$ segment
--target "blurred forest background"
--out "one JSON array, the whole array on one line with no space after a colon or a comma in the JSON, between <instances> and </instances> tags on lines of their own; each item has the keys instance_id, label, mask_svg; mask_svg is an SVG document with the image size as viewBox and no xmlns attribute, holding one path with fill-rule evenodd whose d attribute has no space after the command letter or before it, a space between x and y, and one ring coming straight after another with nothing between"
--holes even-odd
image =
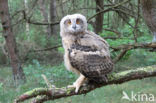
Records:
<instances>
[{"instance_id":1,"label":"blurred forest background","mask_svg":"<svg viewBox=\"0 0 156 103\"><path fill-rule=\"evenodd\" d=\"M111 56L115 61L115 68L114 72L117 72L129 69L133 69L140 67L156 64L156 53L151 47L147 45L142 44L152 42L152 30L148 29L148 27L145 22L145 16L143 19L143 9L145 3L151 7L152 4L156 6L155 0L84 0L0 0L0 103L10 103L19 95L23 93L36 87L45 87L47 86L41 75L42 74L46 75L46 76L50 82L58 87L66 86L74 81L77 77L76 75L66 70L64 66L63 59L63 55L64 51L61 45L61 39L59 33L59 22L63 16L68 15L66 14L80 13L86 16L88 20L88 29L95 32L102 37L105 38L110 45ZM151 93L156 96L156 78L147 78L149 79L131 81L120 85L113 85L100 88L93 91L84 96L84 95L65 98L53 101L46 103L119 103L123 102L126 103L130 103L127 101L121 100L122 95L122 91L131 92L131 91L147 93ZM152 11L155 13L152 13L156 15L156 11ZM139 43L139 46L135 45Z\"/></svg>"}]
</instances>

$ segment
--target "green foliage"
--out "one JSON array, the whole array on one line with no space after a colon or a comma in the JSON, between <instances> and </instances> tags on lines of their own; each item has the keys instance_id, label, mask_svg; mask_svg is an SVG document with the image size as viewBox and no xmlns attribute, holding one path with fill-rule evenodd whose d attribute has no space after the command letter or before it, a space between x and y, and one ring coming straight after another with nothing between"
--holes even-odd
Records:
<instances>
[{"instance_id":1,"label":"green foliage","mask_svg":"<svg viewBox=\"0 0 156 103\"><path fill-rule=\"evenodd\" d=\"M0 83L0 92L2 92L3 87L3 83Z\"/></svg>"},{"instance_id":2,"label":"green foliage","mask_svg":"<svg viewBox=\"0 0 156 103\"><path fill-rule=\"evenodd\" d=\"M32 64L25 65L24 67L23 67L25 75L26 75L27 81L26 83L17 87L15 87L13 86L13 82L10 67L8 68L4 67L0 69L0 102L5 103L11 103L15 97L16 97L25 92L36 87L47 87L47 86L41 75L44 74L47 78L51 84L56 85L58 87L60 87L65 86L73 83L76 79L76 75L71 72L67 71L65 68L63 63L59 65L55 66L47 65L40 64L39 61L33 59Z\"/></svg>"},{"instance_id":3,"label":"green foliage","mask_svg":"<svg viewBox=\"0 0 156 103\"><path fill-rule=\"evenodd\" d=\"M90 24L88 24L88 28L90 31L94 31L94 29L92 25Z\"/></svg>"},{"instance_id":4,"label":"green foliage","mask_svg":"<svg viewBox=\"0 0 156 103\"><path fill-rule=\"evenodd\" d=\"M57 86L58 85L60 84L57 84L57 81L61 79L61 78L68 81L69 80L71 80L75 78L75 76L70 72L66 70L65 69L65 68L63 63L57 66L51 67L50 65L46 65L46 66L40 64L39 61L35 60L33 60L31 65L30 63L28 66L24 67L24 72L26 75L26 77L30 77L31 75L32 80L36 81L39 85L45 86L45 81L42 79L41 75L43 74L49 79L52 84L54 83L55 85L55 82ZM67 75L69 76L66 76Z\"/></svg>"},{"instance_id":5,"label":"green foliage","mask_svg":"<svg viewBox=\"0 0 156 103\"><path fill-rule=\"evenodd\" d=\"M13 87L11 83L8 82L12 81L11 76L10 68L6 68L0 69L0 80L4 79L0 83L0 102L3 103L12 103L12 102L15 98L16 97L27 91L37 87L47 87L41 75L42 74L46 75L51 84L58 86L56 87L61 87L66 86L73 83L76 79L75 74L74 75L70 72L64 69L64 65L63 64L56 66L52 67L49 65L44 65L40 64L37 60L33 60L33 64L29 64L28 66L24 66L24 72L26 73L27 79L27 83L18 87ZM123 102L125 103L129 103L129 101L123 100L121 100L122 96L122 91L124 91L129 94L131 93L131 91L135 92L135 93L139 92L146 93L151 93L155 95L156 95L155 88L156 90L155 83L155 78L148 78L150 79L139 80L133 81L118 85L110 85L105 87L99 88L85 95L80 95L64 98L58 100L47 102L45 103L70 103L68 102L77 103L119 103ZM28 100L27 102L23 102L25 103L29 103L30 101ZM56 78L56 82L55 80ZM137 89L136 87L137 85Z\"/></svg>"},{"instance_id":6,"label":"green foliage","mask_svg":"<svg viewBox=\"0 0 156 103\"><path fill-rule=\"evenodd\" d=\"M121 34L120 37L121 35L121 39L112 40L114 39L109 39L105 40L109 43L109 45L113 47L117 47L121 45L127 44L131 44L135 43L134 39L133 39L134 37L133 28L128 25L124 25L124 28L120 29L122 28L118 28L118 32L119 30ZM138 32L137 37L137 39L138 43L151 42L152 38L152 35L149 35L149 32L147 28L144 24L140 25L139 26L139 31L141 32ZM103 37L117 37L117 34L113 33L115 32L107 31L102 31L104 32L100 33L100 36ZM138 55L140 54L136 54L137 52L137 50L131 50L127 52L122 59L123 60L128 60L130 56L134 55ZM112 52L111 55L112 58L114 58L121 52ZM143 50L141 50L141 54L147 54L149 55L152 53L147 53L147 51ZM135 24L134 19L130 19L130 24L134 25ZM152 59L148 62L147 63L148 64L152 64L150 63L149 62L154 60L153 58L149 58ZM140 57L141 56L143 55L140 55Z\"/></svg>"},{"instance_id":7,"label":"green foliage","mask_svg":"<svg viewBox=\"0 0 156 103\"><path fill-rule=\"evenodd\" d=\"M47 77L50 82L58 87L66 86L70 84L76 80L77 76L69 71L65 70L64 64L62 62L58 65L57 65L51 61L57 61L58 55L62 55L64 53L64 49L61 47L57 48L55 51L33 52L30 53L29 51L38 49L42 49L52 47L61 44L61 39L59 35L59 30L55 37L53 36L49 37L45 31L47 26L44 26L29 24L29 33L26 32L26 23L27 22L23 21L13 27L13 30L16 37L17 47L19 51L20 57L22 62L26 62L23 67L27 79L27 83L18 87L14 87L13 84L11 68L9 67L0 67L0 103L12 103L13 99L24 92L37 87L47 87L47 86L41 75L43 74ZM122 91L124 90L130 94L131 90L138 92L140 91L152 93L156 95L155 88L156 90L155 86L156 80L151 78L145 80L139 81L135 81L127 83L120 85L114 85L101 88L89 93L85 96L75 96L54 101L51 103L82 103L80 102L87 103L119 103L123 102L126 103L130 103L127 101L121 101ZM137 49L135 50L131 50L126 53L120 62L115 65L115 72L136 67L151 65L156 64L155 60L156 60L156 52L150 52L147 50ZM118 20L113 17L118 15L111 11L111 12L104 14L104 23L103 28L110 28L119 32L121 39L115 39L117 40L110 39L106 39L110 46L116 47L120 45L127 44L134 44L134 28L125 23L121 20L120 18L118 22L116 21L115 22L118 25L114 27L114 22L113 20ZM85 0L65 0L68 2L64 2L65 8L64 8L64 13L60 14L61 8L59 8L58 17L59 21L64 15L74 13L80 13L84 14L87 18L90 17L96 13L95 8L95 2L90 2L86 1L88 5L83 6ZM151 34L144 23L144 22L141 18L138 25L137 37L138 43L151 42L152 38ZM31 20L35 22L43 22L43 17L39 9L38 4L34 6L33 4L34 0L28 0L28 8L34 8L28 12L30 13L26 16L31 16ZM12 16L16 11L24 9L24 1L20 0L9 0L9 11ZM116 37L118 36L115 32L107 31L103 30L103 32L98 34L102 37ZM0 51L0 64L5 64L9 62L6 56ZM15 17L11 19L13 24L17 23L18 20L23 16L19 12ZM135 20L131 18L127 18L128 22L133 26L135 25ZM114 58L121 52L111 52L112 59ZM88 30L94 31L93 25L88 24ZM4 40L1 32L0 33L0 45ZM88 11L83 11L82 9L78 10L78 8L94 8L92 9L85 9ZM49 1L45 1L45 5L49 5ZM49 6L45 6L48 13ZM108 1L104 1L104 5L108 3ZM136 5L136 0L132 2ZM0 32L3 28L0 26ZM27 57L27 61L25 60L25 56ZM51 67L51 64L56 65ZM79 3L81 5L75 5ZM96 21L93 18L92 21Z\"/></svg>"},{"instance_id":8,"label":"green foliage","mask_svg":"<svg viewBox=\"0 0 156 103\"><path fill-rule=\"evenodd\" d=\"M20 4L22 4L22 1L20 0L19 1L17 0L13 2L12 0L8 0L9 8L11 8L10 11L10 13L14 13L20 9L21 7L22 9L22 6L25 6ZM18 6L17 7L17 5L18 5Z\"/></svg>"},{"instance_id":9,"label":"green foliage","mask_svg":"<svg viewBox=\"0 0 156 103\"><path fill-rule=\"evenodd\" d=\"M63 53L64 53L64 48L63 47L59 47L58 50L58 52Z\"/></svg>"}]
</instances>

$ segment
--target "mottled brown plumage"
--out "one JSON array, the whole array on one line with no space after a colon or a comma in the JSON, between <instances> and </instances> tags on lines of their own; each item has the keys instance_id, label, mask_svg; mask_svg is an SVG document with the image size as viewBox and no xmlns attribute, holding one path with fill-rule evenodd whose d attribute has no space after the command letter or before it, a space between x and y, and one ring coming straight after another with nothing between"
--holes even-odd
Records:
<instances>
[{"instance_id":1,"label":"mottled brown plumage","mask_svg":"<svg viewBox=\"0 0 156 103\"><path fill-rule=\"evenodd\" d=\"M75 68L86 77L90 80L92 80L97 83L105 82L107 81L105 76L110 72L111 72L113 68L113 64L109 55L109 54L106 53L108 48L104 48L106 49L99 47L103 45L103 46L107 46L106 42L101 38L97 36L98 38L99 39L95 38L94 37L94 41L101 42L99 43L94 44L94 42L88 43L85 42L89 42L93 36L87 33L85 34L84 34L80 37L78 36L75 42L74 42L69 50L69 57L71 65ZM102 52L102 50L104 51L106 52Z\"/></svg>"},{"instance_id":2,"label":"mottled brown plumage","mask_svg":"<svg viewBox=\"0 0 156 103\"><path fill-rule=\"evenodd\" d=\"M72 86L68 86L70 87L74 87L76 88L75 92L79 92L78 91L80 87L87 79L92 81L96 83L106 82L107 80L106 75L111 72L113 68L113 64L111 60L109 50L109 46L107 42L102 38L94 33L87 30L87 21L85 17L83 15L79 14L75 14L71 15L68 15L64 17L61 21L60 26L60 34L62 39L62 43L65 51L64 58L65 65L67 69L81 76L74 82Z\"/></svg>"}]
</instances>

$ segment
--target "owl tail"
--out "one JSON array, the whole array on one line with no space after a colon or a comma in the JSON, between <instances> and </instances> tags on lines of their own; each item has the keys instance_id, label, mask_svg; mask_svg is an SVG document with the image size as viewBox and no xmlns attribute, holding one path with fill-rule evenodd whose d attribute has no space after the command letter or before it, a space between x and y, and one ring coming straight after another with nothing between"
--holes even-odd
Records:
<instances>
[{"instance_id":1,"label":"owl tail","mask_svg":"<svg viewBox=\"0 0 156 103\"><path fill-rule=\"evenodd\" d=\"M103 75L99 77L95 77L93 78L87 80L89 80L88 83L91 84L100 84L107 83L108 82L108 78L107 75Z\"/></svg>"}]
</instances>

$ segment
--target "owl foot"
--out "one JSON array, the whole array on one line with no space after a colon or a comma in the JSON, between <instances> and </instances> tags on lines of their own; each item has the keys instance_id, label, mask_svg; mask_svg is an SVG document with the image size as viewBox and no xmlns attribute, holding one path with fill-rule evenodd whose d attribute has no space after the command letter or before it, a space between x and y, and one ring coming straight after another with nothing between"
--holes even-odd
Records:
<instances>
[{"instance_id":1,"label":"owl foot","mask_svg":"<svg viewBox=\"0 0 156 103\"><path fill-rule=\"evenodd\" d=\"M67 88L77 88L73 85L68 85Z\"/></svg>"},{"instance_id":2,"label":"owl foot","mask_svg":"<svg viewBox=\"0 0 156 103\"><path fill-rule=\"evenodd\" d=\"M79 87L77 87L73 85L69 85L66 87L71 88L75 88L75 93L78 93Z\"/></svg>"},{"instance_id":3,"label":"owl foot","mask_svg":"<svg viewBox=\"0 0 156 103\"><path fill-rule=\"evenodd\" d=\"M78 84L75 82L72 84L74 85L76 89L75 88L75 93L78 93L79 89L81 85L82 84Z\"/></svg>"},{"instance_id":4,"label":"owl foot","mask_svg":"<svg viewBox=\"0 0 156 103\"><path fill-rule=\"evenodd\" d=\"M75 81L73 84L74 85L69 85L66 87L71 88L75 88L75 93L78 93L79 89L81 85L77 84L76 83Z\"/></svg>"},{"instance_id":5,"label":"owl foot","mask_svg":"<svg viewBox=\"0 0 156 103\"><path fill-rule=\"evenodd\" d=\"M66 87L71 88L75 88L75 93L79 93L78 92L81 86L84 82L86 79L83 75L79 75L81 76L72 84L74 85L69 85Z\"/></svg>"}]
</instances>

